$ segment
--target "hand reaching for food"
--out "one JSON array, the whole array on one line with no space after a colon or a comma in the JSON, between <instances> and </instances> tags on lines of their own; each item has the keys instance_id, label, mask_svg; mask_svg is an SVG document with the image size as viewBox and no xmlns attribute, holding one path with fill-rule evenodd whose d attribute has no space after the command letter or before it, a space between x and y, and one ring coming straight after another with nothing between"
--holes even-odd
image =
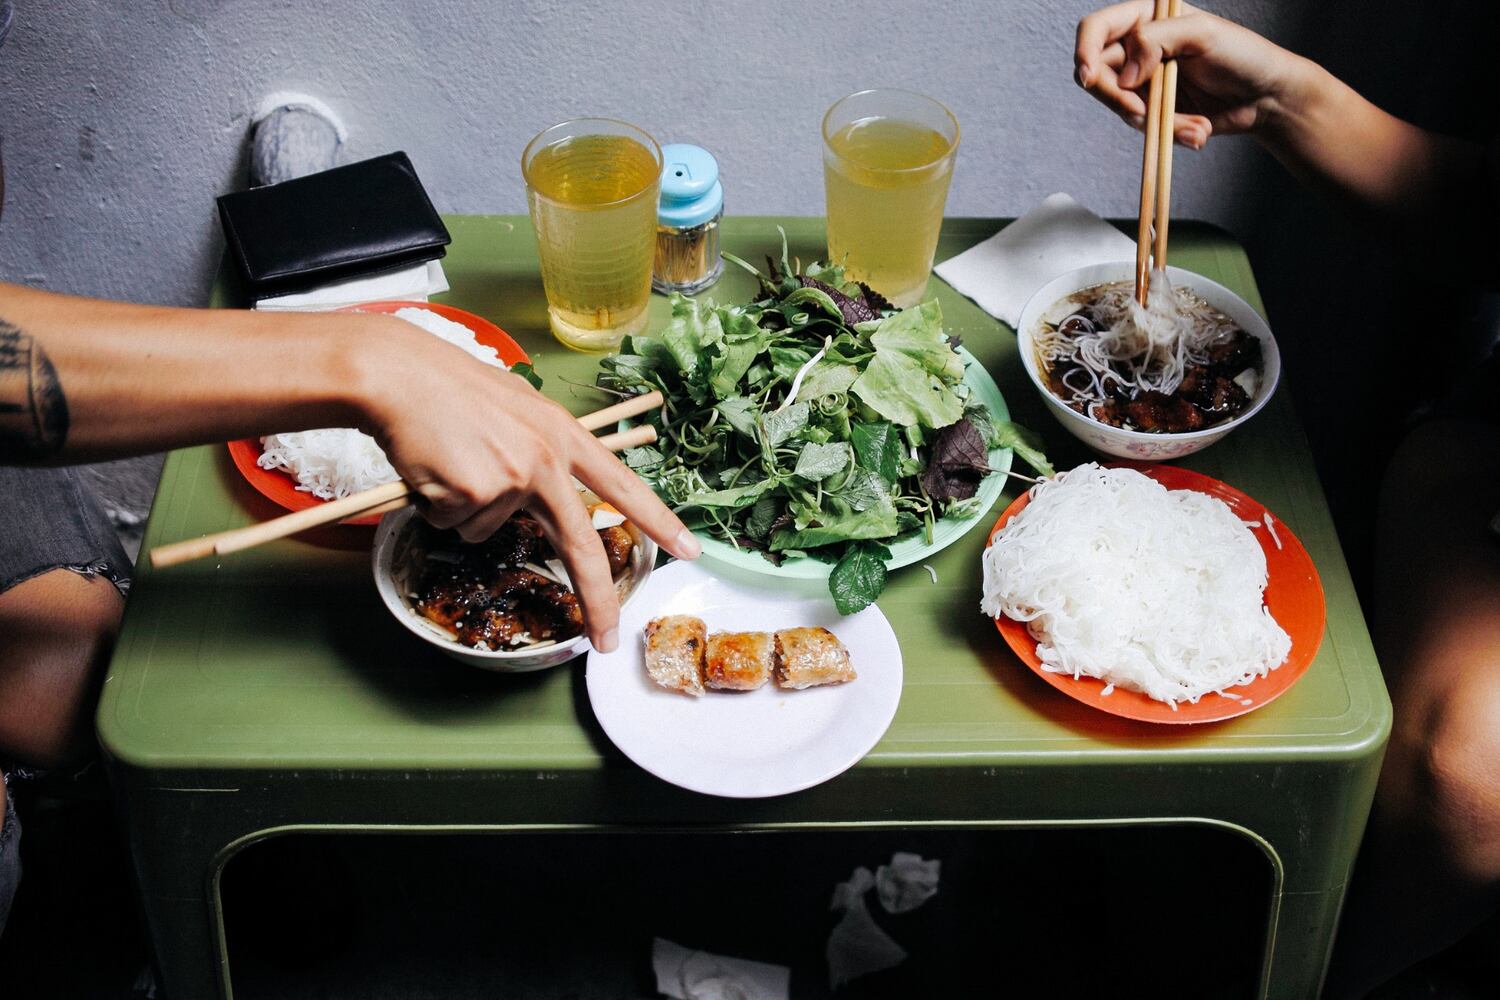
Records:
<instances>
[{"instance_id":1,"label":"hand reaching for food","mask_svg":"<svg viewBox=\"0 0 1500 1000\"><path fill-rule=\"evenodd\" d=\"M1152 0L1132 0L1088 14L1078 25L1075 60L1077 82L1136 129L1143 129L1146 112L1145 91L1155 68L1166 58L1176 58L1179 66L1178 93L1174 132L1177 143L1200 149L1211 135L1254 132L1285 110L1306 61L1240 25L1183 4L1182 16L1152 21Z\"/></svg>"},{"instance_id":2,"label":"hand reaching for food","mask_svg":"<svg viewBox=\"0 0 1500 1000\"><path fill-rule=\"evenodd\" d=\"M592 644L603 653L617 646L618 600L605 547L578 497L575 476L676 557L695 559L700 546L674 514L563 407L543 396L521 377L499 372L462 356L450 346L401 331L403 350L417 353L403 361L401 380L376 397L370 430L403 478L427 500L423 514L437 528L454 528L466 542L484 541L522 507L538 522L565 567L580 603Z\"/></svg>"}]
</instances>

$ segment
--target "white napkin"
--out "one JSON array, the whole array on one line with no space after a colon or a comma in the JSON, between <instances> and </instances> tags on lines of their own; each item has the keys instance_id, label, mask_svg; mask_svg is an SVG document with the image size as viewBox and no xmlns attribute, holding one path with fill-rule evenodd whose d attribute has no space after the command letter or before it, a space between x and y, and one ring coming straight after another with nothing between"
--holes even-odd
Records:
<instances>
[{"instance_id":1,"label":"white napkin","mask_svg":"<svg viewBox=\"0 0 1500 1000\"><path fill-rule=\"evenodd\" d=\"M876 880L868 868L861 866L852 873L849 880L834 887L830 910L843 910L843 916L831 933L826 948L830 989L836 991L852 979L899 965L909 954L875 922L865 900L865 894L876 885Z\"/></svg>"},{"instance_id":2,"label":"white napkin","mask_svg":"<svg viewBox=\"0 0 1500 1000\"><path fill-rule=\"evenodd\" d=\"M653 942L653 968L656 975L658 992L675 1000L789 1000L790 969L783 966L717 955L687 948L665 939L655 938Z\"/></svg>"},{"instance_id":3,"label":"white napkin","mask_svg":"<svg viewBox=\"0 0 1500 1000\"><path fill-rule=\"evenodd\" d=\"M1062 273L1091 264L1134 259L1135 242L1064 193L1055 193L992 237L934 267L935 272L957 290L999 320L1015 328L1025 303L1043 284Z\"/></svg>"},{"instance_id":4,"label":"white napkin","mask_svg":"<svg viewBox=\"0 0 1500 1000\"><path fill-rule=\"evenodd\" d=\"M923 860L919 854L898 851L893 854L890 865L881 865L875 873L874 882L882 908L890 914L902 914L916 909L938 893L941 861L937 859Z\"/></svg>"},{"instance_id":5,"label":"white napkin","mask_svg":"<svg viewBox=\"0 0 1500 1000\"><path fill-rule=\"evenodd\" d=\"M366 302L391 300L404 301L428 301L428 296L449 290L449 286L440 261L433 260L402 269L332 282L307 291L257 299L254 309L275 311L323 311Z\"/></svg>"}]
</instances>

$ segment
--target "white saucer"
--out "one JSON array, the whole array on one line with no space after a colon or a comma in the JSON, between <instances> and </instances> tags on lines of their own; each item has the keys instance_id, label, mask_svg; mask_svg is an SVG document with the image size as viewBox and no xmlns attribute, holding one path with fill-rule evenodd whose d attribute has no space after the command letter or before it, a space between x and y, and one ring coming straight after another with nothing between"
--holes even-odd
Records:
<instances>
[{"instance_id":1,"label":"white saucer","mask_svg":"<svg viewBox=\"0 0 1500 1000\"><path fill-rule=\"evenodd\" d=\"M589 653L586 682L592 707L604 731L627 757L661 779L696 792L735 798L773 797L807 788L837 776L863 758L887 730L899 703L903 679L902 659L896 636L882 612L873 605L853 616L840 616L823 584L816 589L760 586L715 576L692 562L674 562L656 571L621 615L619 648L612 654ZM800 626L824 626L847 646L858 679L842 685L788 692L771 684L750 693L711 691L698 698L663 689L650 680L644 665L643 629L648 619L669 614L690 614L702 618L710 631L767 631Z\"/></svg>"}]
</instances>

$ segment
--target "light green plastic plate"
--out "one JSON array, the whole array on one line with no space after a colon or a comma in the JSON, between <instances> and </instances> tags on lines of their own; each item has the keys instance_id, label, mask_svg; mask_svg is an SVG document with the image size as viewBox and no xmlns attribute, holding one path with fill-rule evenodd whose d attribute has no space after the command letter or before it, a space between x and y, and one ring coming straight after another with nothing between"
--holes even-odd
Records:
<instances>
[{"instance_id":1,"label":"light green plastic plate","mask_svg":"<svg viewBox=\"0 0 1500 1000\"><path fill-rule=\"evenodd\" d=\"M935 522L932 541L927 543L920 532L890 546L892 557L886 564L889 569L899 568L924 560L956 541L982 521L1003 491L1006 475L1012 464L1011 449L995 449L990 452L989 465L997 471L982 479L977 496L981 499L980 513L970 518L946 517ZM737 547L700 531L695 532L703 545L703 558L732 567L773 577L800 579L827 578L833 564L805 557L785 559L778 567L756 551ZM984 405L996 421L1009 420L1009 411L996 383L969 351L960 346L958 352L965 364L964 382L972 389L972 401Z\"/></svg>"}]
</instances>

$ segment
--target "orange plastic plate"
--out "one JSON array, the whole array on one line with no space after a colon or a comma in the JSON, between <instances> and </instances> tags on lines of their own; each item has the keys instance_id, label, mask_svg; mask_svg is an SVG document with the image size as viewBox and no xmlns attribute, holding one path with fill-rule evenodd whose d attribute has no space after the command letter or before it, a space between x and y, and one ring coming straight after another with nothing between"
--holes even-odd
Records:
<instances>
[{"instance_id":1,"label":"orange plastic plate","mask_svg":"<svg viewBox=\"0 0 1500 1000\"><path fill-rule=\"evenodd\" d=\"M264 496L288 510L309 509L325 501L297 488L296 480L281 469L269 470L256 464L263 451L258 437L229 441L228 447L233 463L250 485ZM381 301L346 307L338 311L388 313L407 308L425 309L468 328L479 342L494 349L507 366L530 361L528 355L504 330L479 316L457 308L440 304L405 301ZM340 523L358 525L373 525L379 522L379 515L347 519Z\"/></svg>"},{"instance_id":2,"label":"orange plastic plate","mask_svg":"<svg viewBox=\"0 0 1500 1000\"><path fill-rule=\"evenodd\" d=\"M1190 489L1221 499L1243 520L1261 524L1252 530L1267 556L1268 582L1264 595L1265 605L1293 642L1286 662L1250 684L1228 688L1229 698L1213 693L1205 695L1196 703L1179 702L1176 708L1138 692L1117 688L1108 695L1102 694L1106 684L1098 679L1045 671L1037 654L1037 643L1024 624L1003 616L995 621L1006 643L1042 680L1077 701L1111 714L1138 721L1174 724L1206 723L1237 717L1267 704L1294 685L1315 658L1325 632L1326 608L1323 590L1315 566L1303 545L1279 518L1274 518L1275 538L1266 526L1267 509L1249 496L1213 478L1175 466L1118 463L1136 469L1172 490ZM1029 491L1005 509L990 533L990 540L1030 502Z\"/></svg>"}]
</instances>

